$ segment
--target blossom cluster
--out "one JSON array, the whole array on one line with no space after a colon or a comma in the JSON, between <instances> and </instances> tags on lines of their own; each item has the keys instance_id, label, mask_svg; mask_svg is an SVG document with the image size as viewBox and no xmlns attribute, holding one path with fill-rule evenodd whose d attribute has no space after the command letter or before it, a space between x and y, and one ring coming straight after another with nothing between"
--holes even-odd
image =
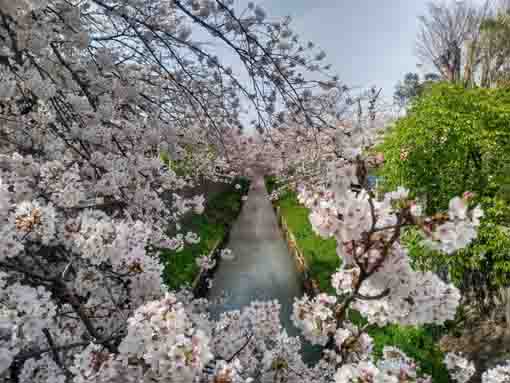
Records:
<instances>
[{"instance_id":1,"label":"blossom cluster","mask_svg":"<svg viewBox=\"0 0 510 383\"><path fill-rule=\"evenodd\" d=\"M483 373L482 378L482 383L501 383L506 382L510 380L510 363L508 360L506 363L502 364L491 369Z\"/></svg>"},{"instance_id":2,"label":"blossom cluster","mask_svg":"<svg viewBox=\"0 0 510 383\"><path fill-rule=\"evenodd\" d=\"M357 363L343 365L337 372L335 376L335 383L352 383L361 381L370 383L374 382L391 382L402 383L406 382L421 383L426 383L431 382L430 377L423 377L418 375L416 363L399 350L393 347L385 347L383 350L383 358L376 363L369 361L364 361Z\"/></svg>"},{"instance_id":3,"label":"blossom cluster","mask_svg":"<svg viewBox=\"0 0 510 383\"><path fill-rule=\"evenodd\" d=\"M347 165L334 172L331 188L313 192L303 188L299 194L299 200L306 206L311 208L310 221L317 233L325 237L334 237L338 244L337 251L343 266L332 276L332 284L339 295L351 295L353 299L352 307L364 314L370 322L382 325L392 322L407 324L440 323L453 318L460 300L460 294L454 286L446 284L431 272L425 273L414 271L406 251L396 240L401 226L408 224L419 225L420 208L408 201L408 191L401 188L393 193L387 193L382 201L377 201L364 189L359 192L350 191L351 185L358 183L354 165ZM467 206L459 197L451 201L449 214L457 234L462 227L468 233L460 240L452 239L451 235L443 234L445 222L441 224L431 232L429 242L445 251L450 248L459 249L467 245L474 237L481 213L477 207L472 214L473 218L468 217Z\"/></svg>"},{"instance_id":4,"label":"blossom cluster","mask_svg":"<svg viewBox=\"0 0 510 383\"><path fill-rule=\"evenodd\" d=\"M460 355L453 353L447 353L444 361L447 368L452 379L459 383L467 383L472 376L475 372L475 368L473 362L468 361L468 360Z\"/></svg>"},{"instance_id":5,"label":"blossom cluster","mask_svg":"<svg viewBox=\"0 0 510 383\"><path fill-rule=\"evenodd\" d=\"M294 302L293 314L292 318L295 326L302 330L304 338L313 344L325 345L336 330L336 321L334 308L337 301L335 297L321 294L311 300L307 295L299 299Z\"/></svg>"}]
</instances>

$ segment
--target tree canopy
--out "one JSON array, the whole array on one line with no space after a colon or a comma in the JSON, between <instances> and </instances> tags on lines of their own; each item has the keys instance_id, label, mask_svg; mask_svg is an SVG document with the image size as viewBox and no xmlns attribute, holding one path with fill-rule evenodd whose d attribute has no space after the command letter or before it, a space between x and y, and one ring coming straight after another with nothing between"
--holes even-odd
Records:
<instances>
[{"instance_id":1,"label":"tree canopy","mask_svg":"<svg viewBox=\"0 0 510 383\"><path fill-rule=\"evenodd\" d=\"M443 83L433 85L424 95L413 103L406 116L397 121L391 128L378 149L384 152L385 163L381 171L385 186L390 189L395 185L405 185L424 203L428 214L436 214L447 206L451 197L465 192L474 193L474 200L482 204L486 214L482 221L479 238L471 246L452 257L442 257L415 248L414 255L428 268L436 269L440 265L449 265L451 275L459 284L467 289L496 288L510 283L510 258L507 251L510 240L507 227L510 222L509 208L510 156L510 91L506 89L465 89L461 86Z\"/></svg>"}]
</instances>

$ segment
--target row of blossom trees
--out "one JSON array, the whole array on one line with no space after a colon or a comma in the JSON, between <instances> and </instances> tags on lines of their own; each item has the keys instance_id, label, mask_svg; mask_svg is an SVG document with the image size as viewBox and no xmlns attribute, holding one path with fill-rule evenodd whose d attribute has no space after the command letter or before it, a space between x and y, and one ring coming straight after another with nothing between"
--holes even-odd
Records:
<instances>
[{"instance_id":1,"label":"row of blossom trees","mask_svg":"<svg viewBox=\"0 0 510 383\"><path fill-rule=\"evenodd\" d=\"M346 319L350 306L364 313L372 324L441 322L453 317L459 298L457 290L440 282L434 275L414 273L398 240L402 226L417 225L431 235L431 245L449 252L466 245L475 236L480 210L468 208L467 199L453 199L447 216L426 220L402 189L387 196L383 203L376 203L369 191L364 190L363 161L359 147L365 143L366 131L356 126L349 130L337 130L336 119L317 95L338 86L322 63L325 55L311 43L301 44L287 22L267 21L266 11L252 4L240 15L229 2L215 0L0 0L0 231L0 380L8 382L217 382L338 382L427 381L417 375L417 366L398 350L387 348L378 363L370 357L371 339ZM303 189L302 200L315 207L314 224L323 234L336 236L343 265L332 281L339 295L296 300L294 320L309 341L327 346L322 361L310 368L300 357L301 339L289 337L281 327L278 302L255 302L241 311L225 312L218 321L209 318L207 300L195 300L188 291L171 292L162 284L158 248L177 249L198 239L193 234L169 236L167 229L172 224L179 231L179 218L188 211L203 212L204 196L184 199L178 191L193 184L195 177L179 175L158 159L162 149L176 161L190 152L199 174L217 180L219 172L234 172L272 152L269 142L259 145L238 135L241 103L251 105L257 129L266 134L291 122L306 127L302 153L309 153L308 140L321 143L323 132L335 131L334 156L323 184L329 187L319 194ZM231 49L250 79L243 82L193 35L199 29ZM486 374L486 382L504 382L507 366ZM286 145L283 155L295 152Z\"/></svg>"}]
</instances>

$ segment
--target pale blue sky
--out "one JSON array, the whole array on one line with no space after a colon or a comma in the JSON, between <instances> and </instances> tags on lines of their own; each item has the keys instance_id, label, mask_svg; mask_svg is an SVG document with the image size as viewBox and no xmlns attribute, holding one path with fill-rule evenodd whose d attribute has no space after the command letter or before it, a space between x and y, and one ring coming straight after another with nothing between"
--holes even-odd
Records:
<instances>
[{"instance_id":1,"label":"pale blue sky","mask_svg":"<svg viewBox=\"0 0 510 383\"><path fill-rule=\"evenodd\" d=\"M292 16L294 29L304 41L311 40L328 52L327 62L330 63L342 82L352 86L370 86L375 85L383 88L385 98L391 98L396 82L403 78L405 73L419 70L416 66L418 61L414 54L414 44L419 26L417 17L426 12L427 0L262 0L257 3L263 6L269 16ZM249 1L246 0L236 0L236 6L241 7Z\"/></svg>"},{"instance_id":2,"label":"pale blue sky","mask_svg":"<svg viewBox=\"0 0 510 383\"><path fill-rule=\"evenodd\" d=\"M233 0L237 15L246 8L250 1L265 8L269 21L277 21L288 15L292 18L291 29L299 35L301 42L313 41L315 45L327 53L327 57L322 64L331 64L333 73L337 74L341 83L350 87L365 89L372 86L383 88L382 98L391 104L395 85L407 72L421 72L417 66L418 60L415 54L415 42L419 27L418 16L426 14L428 0ZM221 42L198 28L192 34L198 39L214 46L213 50L219 57L223 65L232 67L234 73L244 82L247 78L244 67L233 52ZM249 121L253 116L248 108L248 114L243 120Z\"/></svg>"},{"instance_id":3,"label":"pale blue sky","mask_svg":"<svg viewBox=\"0 0 510 383\"><path fill-rule=\"evenodd\" d=\"M427 14L427 5L431 0L253 0L254 3L260 5L266 10L269 20L278 20L285 16L292 16L292 28L299 36L302 41L312 41L329 55L323 62L332 64L332 70L339 76L340 82L349 86L365 88L375 86L383 88L383 98L391 102L396 83L408 72L416 72L423 74L432 70L431 66L417 67L419 61L415 54L415 40L420 27L418 17ZM211 40L210 36L204 40L217 46L216 51L224 65L231 65L234 72L242 77L246 75L231 51L220 42ZM234 0L234 8L238 12L246 8L250 0ZM487 0L464 0L468 2L481 4ZM434 0L440 3L453 0ZM207 36L199 33L198 36Z\"/></svg>"}]
</instances>

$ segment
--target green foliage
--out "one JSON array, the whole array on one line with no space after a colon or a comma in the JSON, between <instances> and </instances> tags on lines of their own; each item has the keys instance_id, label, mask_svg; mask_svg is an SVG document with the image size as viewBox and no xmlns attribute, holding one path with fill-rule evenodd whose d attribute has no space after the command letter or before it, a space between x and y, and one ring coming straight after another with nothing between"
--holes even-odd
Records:
<instances>
[{"instance_id":1,"label":"green foliage","mask_svg":"<svg viewBox=\"0 0 510 383\"><path fill-rule=\"evenodd\" d=\"M160 154L160 158L164 165L169 165L171 160L170 161L170 157L167 151L161 151Z\"/></svg>"},{"instance_id":2,"label":"green foliage","mask_svg":"<svg viewBox=\"0 0 510 383\"><path fill-rule=\"evenodd\" d=\"M190 174L189 171L187 162L189 162L185 159L184 159L180 161L175 161L171 159L169 153L165 151L161 151L160 154L160 158L163 164L173 171L179 176L183 176L187 174Z\"/></svg>"},{"instance_id":3,"label":"green foliage","mask_svg":"<svg viewBox=\"0 0 510 383\"><path fill-rule=\"evenodd\" d=\"M489 176L504 176L501 172L508 168L510 133L507 128L510 121L510 90L468 89L446 84L438 84L430 88L428 93L414 104L407 116L399 120L385 138L379 149L385 154L385 163L382 174L389 188L404 184L416 193L428 197L428 209L433 211L447 207L447 202L452 195L457 195L467 190L485 194L486 189L495 187ZM407 152L407 159L403 160L400 155Z\"/></svg>"},{"instance_id":4,"label":"green foliage","mask_svg":"<svg viewBox=\"0 0 510 383\"><path fill-rule=\"evenodd\" d=\"M475 267L485 273L489 273L489 279L493 282L495 286L510 284L510 257L509 253L510 249L509 221L510 215L510 206L507 202L496 199L487 199L486 203L481 204L485 210L486 217L481 226L479 232L479 240L472 245L468 252L463 252L464 257L471 254L478 263Z\"/></svg>"},{"instance_id":5,"label":"green foliage","mask_svg":"<svg viewBox=\"0 0 510 383\"><path fill-rule=\"evenodd\" d=\"M381 358L384 346L393 346L398 348L403 351L406 355L414 359L419 367L419 373L430 375L434 383L451 383L447 369L443 362L444 358L444 353L439 349L438 344L441 337L447 332L447 328L443 326L433 325L427 325L418 327L414 326L403 326L391 324L383 327L368 326L366 331L372 338L374 342L374 347L373 354L376 359ZM349 320L360 327L366 325L367 321L363 318L359 312L352 310L349 313Z\"/></svg>"},{"instance_id":6,"label":"green foliage","mask_svg":"<svg viewBox=\"0 0 510 383\"><path fill-rule=\"evenodd\" d=\"M399 81L396 86L393 98L396 103L401 107L405 107L411 102L422 94L425 90L427 86L434 82L439 81L440 77L438 75L431 73L425 74L423 82L417 73L410 72L405 75L403 81Z\"/></svg>"},{"instance_id":7,"label":"green foliage","mask_svg":"<svg viewBox=\"0 0 510 383\"><path fill-rule=\"evenodd\" d=\"M160 258L164 266L163 277L165 284L171 289L176 289L183 285L190 285L199 273L199 269L196 263L196 259L201 256L209 253L218 241L222 240L227 233L230 225L237 217L240 212L242 203L240 198L246 194L249 188L249 180L245 178L238 178L233 182L228 190L220 194L213 199L207 202L204 213L200 215L193 215L183 228L183 232L191 231L196 233L200 236L201 240L198 244L187 245L179 252L166 249L160 252ZM241 184L241 189L237 191L234 187L235 184Z\"/></svg>"},{"instance_id":8,"label":"green foliage","mask_svg":"<svg viewBox=\"0 0 510 383\"><path fill-rule=\"evenodd\" d=\"M407 326L389 325L383 328L376 328L368 331L369 335L374 339L374 353L376 358L381 357L384 346L393 346L397 347L407 355L415 360L420 368L420 373L431 375L433 383L446 383L450 382L449 374L443 362L444 356L437 344L439 335L445 333L440 329L433 327L415 327Z\"/></svg>"},{"instance_id":9,"label":"green foliage","mask_svg":"<svg viewBox=\"0 0 510 383\"><path fill-rule=\"evenodd\" d=\"M185 176L191 174L196 173L197 161L194 157L194 153L199 151L203 153L206 152L210 158L214 158L214 149L211 147L204 148L202 147L198 148L190 144L180 147L185 151L179 160L172 160L169 153L163 150L160 153L160 158L163 164L173 171L179 176Z\"/></svg>"},{"instance_id":10,"label":"green foliage","mask_svg":"<svg viewBox=\"0 0 510 383\"><path fill-rule=\"evenodd\" d=\"M486 286L491 290L497 290L498 286L510 285L510 240L508 222L510 215L510 206L504 201L494 198L485 198L481 201L485 214L485 218L479 227L477 240L467 248L452 255L448 255L429 250L422 243L423 238L417 229L407 230L403 238L403 242L408 249L414 265L417 269L439 271L440 267L447 266L452 280L458 287L466 283L465 276L474 271L478 272L483 276Z\"/></svg>"},{"instance_id":11,"label":"green foliage","mask_svg":"<svg viewBox=\"0 0 510 383\"><path fill-rule=\"evenodd\" d=\"M410 108L408 115L398 121L385 137L378 150L384 152L385 162L381 172L385 190L393 189L400 185L408 187L413 195L426 201L426 213L431 214L447 209L449 200L465 191L475 192L475 203L481 203L486 213L479 231L479 238L466 249L448 257L424 249L416 233L408 232L405 241L417 266L429 270L436 270L443 265L448 265L451 275L459 286L467 271L478 271L489 277L486 281L494 286L508 283L510 267L510 238L506 229L510 220L509 200L510 192L510 89L469 89L447 84L436 84Z\"/></svg>"}]
</instances>

